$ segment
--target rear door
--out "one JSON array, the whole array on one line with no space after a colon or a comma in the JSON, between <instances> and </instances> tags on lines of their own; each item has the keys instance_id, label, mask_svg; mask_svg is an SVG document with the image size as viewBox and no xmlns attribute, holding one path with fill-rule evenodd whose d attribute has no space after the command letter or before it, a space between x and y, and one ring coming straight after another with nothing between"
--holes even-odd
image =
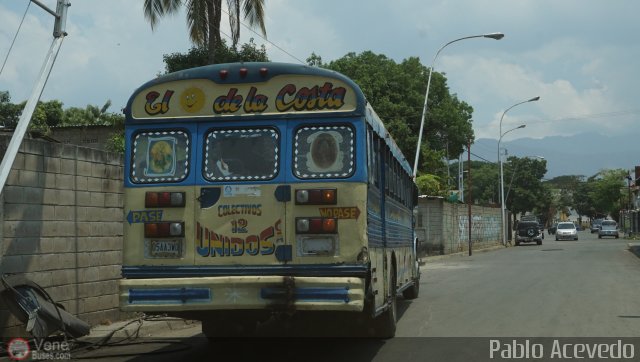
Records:
<instances>
[{"instance_id":1,"label":"rear door","mask_svg":"<svg viewBox=\"0 0 640 362\"><path fill-rule=\"evenodd\" d=\"M197 200L195 214L196 223L195 238L195 265L275 265L282 264L287 256L279 255L285 251L285 204L282 189L275 181L279 175L281 167L281 137L278 128L262 126L256 127L209 128L203 125L199 132L202 138L201 171L207 185L200 185L196 187Z\"/></svg>"}]
</instances>

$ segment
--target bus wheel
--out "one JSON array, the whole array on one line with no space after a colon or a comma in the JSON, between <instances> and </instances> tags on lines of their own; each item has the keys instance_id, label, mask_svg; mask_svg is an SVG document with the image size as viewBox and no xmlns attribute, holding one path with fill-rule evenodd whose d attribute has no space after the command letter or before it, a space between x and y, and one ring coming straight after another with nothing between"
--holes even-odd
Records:
<instances>
[{"instance_id":1,"label":"bus wheel","mask_svg":"<svg viewBox=\"0 0 640 362\"><path fill-rule=\"evenodd\" d=\"M374 320L374 336L378 338L393 338L395 335L397 323L397 315L396 276L395 267L392 271L390 305L388 309L376 318Z\"/></svg>"},{"instance_id":2,"label":"bus wheel","mask_svg":"<svg viewBox=\"0 0 640 362\"><path fill-rule=\"evenodd\" d=\"M409 300L410 300L418 298L419 294L420 284L420 279L419 277L415 279L414 280L413 285L403 291L403 295L404 299Z\"/></svg>"}]
</instances>

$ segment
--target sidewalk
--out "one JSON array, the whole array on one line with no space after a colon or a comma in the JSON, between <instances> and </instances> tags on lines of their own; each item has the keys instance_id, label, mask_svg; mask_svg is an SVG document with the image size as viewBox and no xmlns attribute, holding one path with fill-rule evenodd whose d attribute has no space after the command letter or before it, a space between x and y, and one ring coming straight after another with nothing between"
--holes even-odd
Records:
<instances>
[{"instance_id":1,"label":"sidewalk","mask_svg":"<svg viewBox=\"0 0 640 362\"><path fill-rule=\"evenodd\" d=\"M141 315L140 317L116 322L106 325L99 325L92 327L89 335L81 338L78 340L90 340L94 342L104 339L105 343L109 339L119 339L135 337L140 337L157 336L158 332L168 333L181 330L196 328L200 330L200 322L196 321L170 317L154 315Z\"/></svg>"},{"instance_id":2,"label":"sidewalk","mask_svg":"<svg viewBox=\"0 0 640 362\"><path fill-rule=\"evenodd\" d=\"M629 250L637 256L640 257L640 242L638 241L635 241L627 243Z\"/></svg>"}]
</instances>

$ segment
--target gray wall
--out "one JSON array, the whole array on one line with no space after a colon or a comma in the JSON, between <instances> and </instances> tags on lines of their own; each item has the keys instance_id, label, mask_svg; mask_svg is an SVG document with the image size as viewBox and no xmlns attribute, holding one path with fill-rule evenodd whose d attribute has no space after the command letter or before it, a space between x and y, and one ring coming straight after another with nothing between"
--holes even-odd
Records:
<instances>
[{"instance_id":1,"label":"gray wall","mask_svg":"<svg viewBox=\"0 0 640 362\"><path fill-rule=\"evenodd\" d=\"M421 255L433 255L448 254L468 250L469 233L468 228L468 205L462 204L445 202L444 198L430 197L419 197L418 212L416 224L416 234L421 243L419 251ZM499 208L482 207L473 205L471 210L472 220L472 227L471 234L472 248L483 248L499 244L501 240L501 217Z\"/></svg>"},{"instance_id":2,"label":"gray wall","mask_svg":"<svg viewBox=\"0 0 640 362\"><path fill-rule=\"evenodd\" d=\"M22 273L46 289L53 299L63 304L66 310L93 325L121 319L118 304L117 285L120 274L122 259L123 213L123 163L120 155L69 145L56 144L38 140L25 139L15 161L0 200L0 273ZM19 322L0 303L0 322L4 336L17 336L25 333ZM0 137L0 154L4 154L11 137Z\"/></svg>"}]
</instances>

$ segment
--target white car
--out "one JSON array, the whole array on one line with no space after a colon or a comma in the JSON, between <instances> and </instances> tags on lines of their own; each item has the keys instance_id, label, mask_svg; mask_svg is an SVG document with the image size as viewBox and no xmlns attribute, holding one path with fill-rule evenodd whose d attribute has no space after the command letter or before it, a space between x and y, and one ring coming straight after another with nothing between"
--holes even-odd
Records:
<instances>
[{"instance_id":1,"label":"white car","mask_svg":"<svg viewBox=\"0 0 640 362\"><path fill-rule=\"evenodd\" d=\"M573 222L560 222L557 226L555 237L555 241L562 240L578 240L578 235L576 227Z\"/></svg>"}]
</instances>

